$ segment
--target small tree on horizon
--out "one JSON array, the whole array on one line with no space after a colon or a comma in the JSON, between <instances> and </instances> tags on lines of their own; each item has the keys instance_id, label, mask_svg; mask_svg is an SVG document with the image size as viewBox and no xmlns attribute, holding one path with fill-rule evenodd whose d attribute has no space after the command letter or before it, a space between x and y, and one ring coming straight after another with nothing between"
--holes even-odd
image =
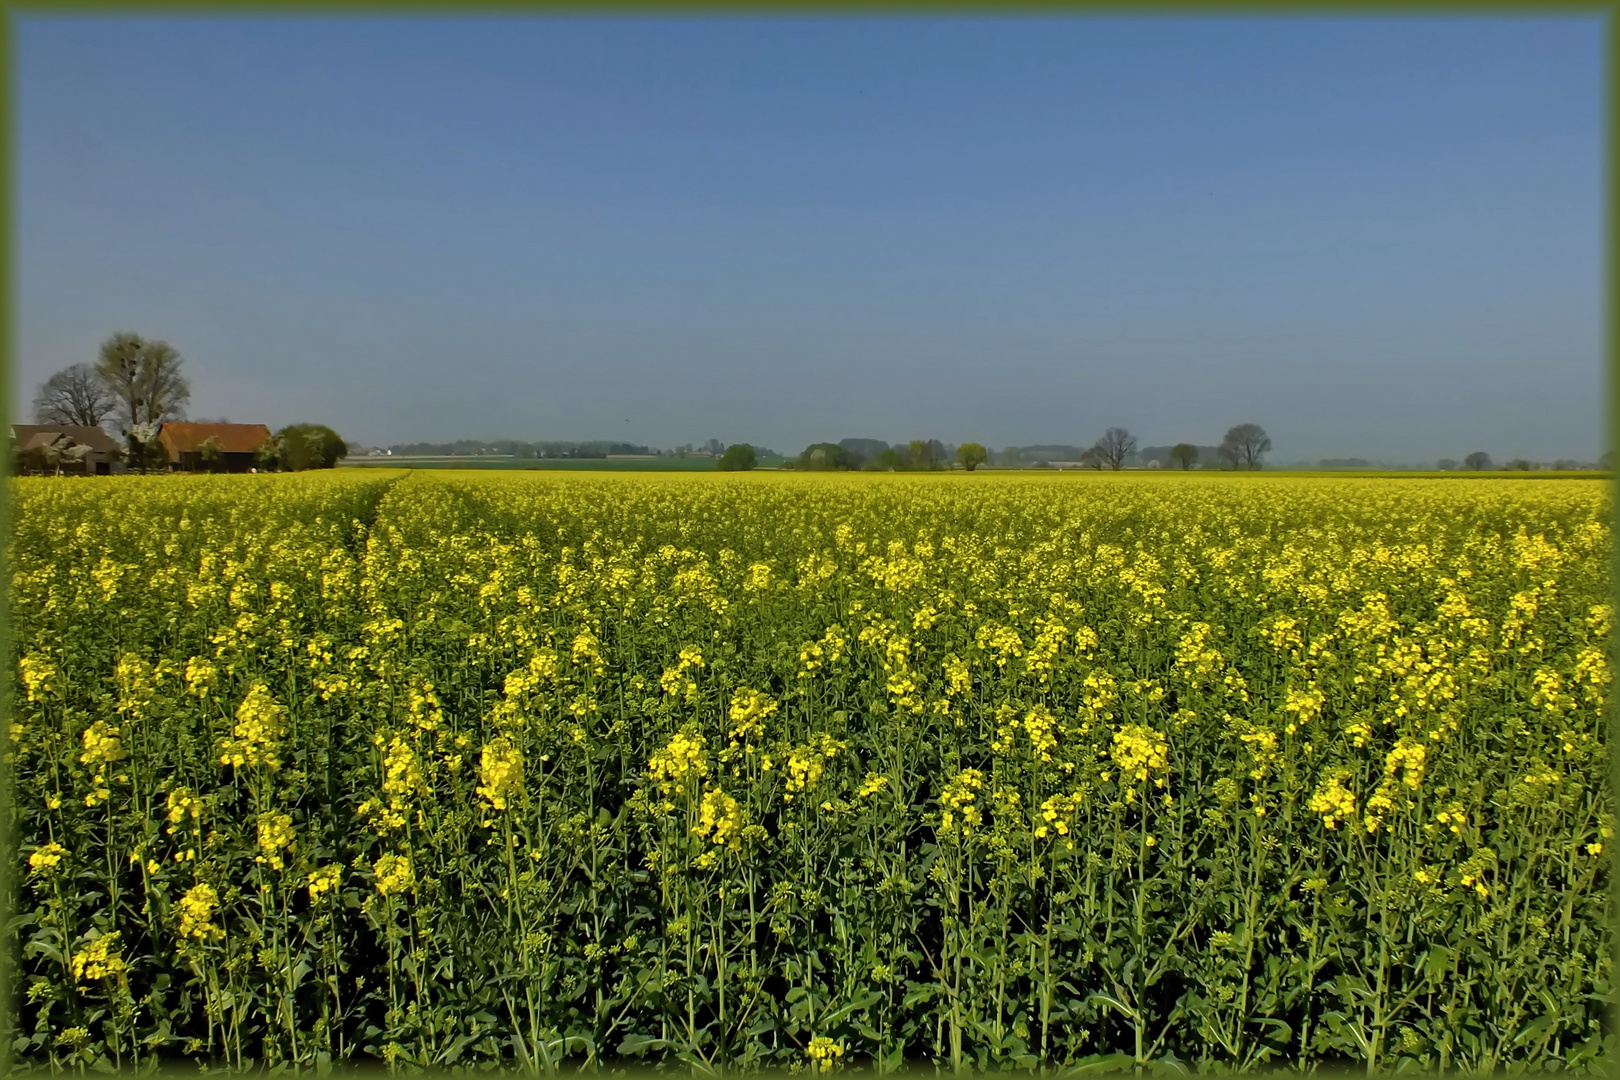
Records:
<instances>
[{"instance_id":1,"label":"small tree on horizon","mask_svg":"<svg viewBox=\"0 0 1620 1080\"><path fill-rule=\"evenodd\" d=\"M1473 471L1482 471L1491 469L1492 463L1490 455L1482 451L1476 451L1467 455L1464 461L1466 468Z\"/></svg>"},{"instance_id":2,"label":"small tree on horizon","mask_svg":"<svg viewBox=\"0 0 1620 1080\"><path fill-rule=\"evenodd\" d=\"M972 442L960 444L957 450L957 457L967 472L973 472L977 466L985 463L988 457L987 451L983 445Z\"/></svg>"},{"instance_id":3,"label":"small tree on horizon","mask_svg":"<svg viewBox=\"0 0 1620 1080\"><path fill-rule=\"evenodd\" d=\"M1234 468L1255 470L1261 468L1261 456L1272 449L1272 443L1262 427L1256 424L1249 423L1235 426L1229 429L1220 447L1221 455L1232 464Z\"/></svg>"},{"instance_id":4,"label":"small tree on horizon","mask_svg":"<svg viewBox=\"0 0 1620 1080\"><path fill-rule=\"evenodd\" d=\"M849 468L849 455L845 448L835 443L818 443L807 447L799 456L798 467L802 469L816 471L843 470Z\"/></svg>"},{"instance_id":5,"label":"small tree on horizon","mask_svg":"<svg viewBox=\"0 0 1620 1080\"><path fill-rule=\"evenodd\" d=\"M1104 464L1114 471L1122 469L1126 460L1136 449L1136 438L1125 429L1111 426L1093 447Z\"/></svg>"},{"instance_id":6,"label":"small tree on horizon","mask_svg":"<svg viewBox=\"0 0 1620 1080\"><path fill-rule=\"evenodd\" d=\"M1194 444L1180 443L1173 446L1169 452L1170 461L1175 462L1181 470L1189 470L1198 459L1198 449Z\"/></svg>"},{"instance_id":7,"label":"small tree on horizon","mask_svg":"<svg viewBox=\"0 0 1620 1080\"><path fill-rule=\"evenodd\" d=\"M749 444L735 444L725 449L719 460L718 467L721 471L746 471L754 469L757 465L757 454L753 446Z\"/></svg>"}]
</instances>

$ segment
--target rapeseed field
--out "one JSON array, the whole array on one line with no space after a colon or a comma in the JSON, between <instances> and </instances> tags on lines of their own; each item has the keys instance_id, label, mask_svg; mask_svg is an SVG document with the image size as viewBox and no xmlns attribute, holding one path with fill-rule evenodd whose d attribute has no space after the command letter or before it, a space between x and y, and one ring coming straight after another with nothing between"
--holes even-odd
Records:
<instances>
[{"instance_id":1,"label":"rapeseed field","mask_svg":"<svg viewBox=\"0 0 1620 1080\"><path fill-rule=\"evenodd\" d=\"M1605 782L1611 542L1607 485L1575 480L1426 480L1204 476L539 476L363 473L15 482L10 555L13 1055L21 1064L129 1068L182 1057L240 1069L381 1060L396 1068L497 1065L539 1071L606 1062L833 1071L916 1062L994 1070L1178 1062L1195 1071L1334 1064L1441 1072L1603 1066L1613 943L1604 920L1615 824Z\"/></svg>"}]
</instances>

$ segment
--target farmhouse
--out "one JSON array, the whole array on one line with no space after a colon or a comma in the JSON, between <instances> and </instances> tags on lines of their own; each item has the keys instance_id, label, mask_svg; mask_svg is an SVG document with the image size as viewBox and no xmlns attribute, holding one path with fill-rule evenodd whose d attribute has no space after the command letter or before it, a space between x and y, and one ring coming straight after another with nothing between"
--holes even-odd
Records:
<instances>
[{"instance_id":1,"label":"farmhouse","mask_svg":"<svg viewBox=\"0 0 1620 1080\"><path fill-rule=\"evenodd\" d=\"M121 448L116 440L100 427L69 425L12 425L11 431L12 443L24 469L91 475L107 475L116 470L121 454Z\"/></svg>"},{"instance_id":2,"label":"farmhouse","mask_svg":"<svg viewBox=\"0 0 1620 1080\"><path fill-rule=\"evenodd\" d=\"M159 429L158 441L168 453L170 468L177 471L206 471L211 467L205 460L205 447L211 442L219 452L219 461L212 467L221 471L243 473L254 468L256 452L272 438L267 425L259 424L164 422Z\"/></svg>"}]
</instances>

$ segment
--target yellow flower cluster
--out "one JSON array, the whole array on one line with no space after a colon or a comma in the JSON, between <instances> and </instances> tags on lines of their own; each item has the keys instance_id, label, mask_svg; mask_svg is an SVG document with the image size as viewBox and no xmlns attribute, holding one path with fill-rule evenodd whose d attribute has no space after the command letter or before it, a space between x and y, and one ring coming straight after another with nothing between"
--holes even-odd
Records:
<instances>
[{"instance_id":1,"label":"yellow flower cluster","mask_svg":"<svg viewBox=\"0 0 1620 1080\"><path fill-rule=\"evenodd\" d=\"M708 774L706 742L701 734L683 731L675 735L666 746L653 754L649 762L649 773L663 794L681 796L695 789L695 782Z\"/></svg>"},{"instance_id":2,"label":"yellow flower cluster","mask_svg":"<svg viewBox=\"0 0 1620 1080\"><path fill-rule=\"evenodd\" d=\"M718 847L723 847L735 852L740 850L742 833L747 820L737 800L718 788L705 791L699 807L699 820L692 828L692 833L701 838L709 840Z\"/></svg>"},{"instance_id":3,"label":"yellow flower cluster","mask_svg":"<svg viewBox=\"0 0 1620 1080\"><path fill-rule=\"evenodd\" d=\"M667 696L683 696L687 701L695 703L698 698L698 687L695 679L687 675L687 671L704 668L705 664L700 650L694 647L685 647L680 650L675 666L664 671L660 678L660 687Z\"/></svg>"},{"instance_id":4,"label":"yellow flower cluster","mask_svg":"<svg viewBox=\"0 0 1620 1080\"><path fill-rule=\"evenodd\" d=\"M1067 850L1074 850L1075 842L1070 836L1074 816L1084 805L1086 793L1082 788L1068 793L1051 796L1040 804L1039 821L1034 830L1036 839L1046 839L1053 834L1064 839Z\"/></svg>"},{"instance_id":5,"label":"yellow flower cluster","mask_svg":"<svg viewBox=\"0 0 1620 1080\"><path fill-rule=\"evenodd\" d=\"M510 802L521 796L524 780L524 765L521 751L503 736L482 747L480 762L480 784L475 791L490 804L493 811L504 811Z\"/></svg>"},{"instance_id":6,"label":"yellow flower cluster","mask_svg":"<svg viewBox=\"0 0 1620 1080\"><path fill-rule=\"evenodd\" d=\"M883 775L875 773L869 773L863 781L857 793L860 798L871 798L888 786L889 778Z\"/></svg>"},{"instance_id":7,"label":"yellow flower cluster","mask_svg":"<svg viewBox=\"0 0 1620 1080\"><path fill-rule=\"evenodd\" d=\"M830 1038L823 1036L815 1036L806 1047L806 1055L821 1073L831 1073L836 1062L844 1053L842 1046Z\"/></svg>"},{"instance_id":8,"label":"yellow flower cluster","mask_svg":"<svg viewBox=\"0 0 1620 1080\"><path fill-rule=\"evenodd\" d=\"M254 683L237 709L233 737L221 741L219 764L238 768L263 766L269 769L279 769L280 761L275 748L283 733L282 719L284 710L276 703L265 683Z\"/></svg>"},{"instance_id":9,"label":"yellow flower cluster","mask_svg":"<svg viewBox=\"0 0 1620 1080\"><path fill-rule=\"evenodd\" d=\"M24 688L26 701L31 704L41 702L51 690L56 679L57 671L51 661L44 657L30 655L19 659L19 673Z\"/></svg>"},{"instance_id":10,"label":"yellow flower cluster","mask_svg":"<svg viewBox=\"0 0 1620 1080\"><path fill-rule=\"evenodd\" d=\"M52 841L39 847L29 855L28 864L31 870L36 873L42 873L55 869L62 861L67 854L66 849L58 843Z\"/></svg>"},{"instance_id":11,"label":"yellow flower cluster","mask_svg":"<svg viewBox=\"0 0 1620 1080\"><path fill-rule=\"evenodd\" d=\"M1390 813L1397 808L1409 809L1415 804L1409 796L1402 797L1400 803L1396 801L1403 787L1410 792L1421 789L1428 753L1424 744L1410 737L1402 737L1394 748L1386 755L1383 780L1373 795L1368 798L1364 822L1367 832L1376 833Z\"/></svg>"},{"instance_id":12,"label":"yellow flower cluster","mask_svg":"<svg viewBox=\"0 0 1620 1080\"><path fill-rule=\"evenodd\" d=\"M376 890L384 896L397 895L414 889L415 881L413 865L408 857L389 853L381 856L373 865Z\"/></svg>"},{"instance_id":13,"label":"yellow flower cluster","mask_svg":"<svg viewBox=\"0 0 1620 1080\"><path fill-rule=\"evenodd\" d=\"M1168 759L1168 744L1164 734L1143 725L1133 724L1122 727L1115 733L1112 744L1112 757L1121 770L1121 780L1128 776L1139 782L1146 782L1155 772L1166 768ZM1160 788L1165 785L1165 778L1161 776L1154 781Z\"/></svg>"},{"instance_id":14,"label":"yellow flower cluster","mask_svg":"<svg viewBox=\"0 0 1620 1080\"><path fill-rule=\"evenodd\" d=\"M768 695L754 689L742 689L735 694L730 705L729 717L734 726L731 733L732 739L746 742L760 738L764 733L764 721L777 712L780 703Z\"/></svg>"},{"instance_id":15,"label":"yellow flower cluster","mask_svg":"<svg viewBox=\"0 0 1620 1080\"><path fill-rule=\"evenodd\" d=\"M257 836L260 853L256 858L257 863L268 864L272 869L279 871L284 867L283 852L290 850L295 846L295 837L290 814L267 812L259 814L257 822Z\"/></svg>"},{"instance_id":16,"label":"yellow flower cluster","mask_svg":"<svg viewBox=\"0 0 1620 1080\"><path fill-rule=\"evenodd\" d=\"M192 657L187 660L184 676L188 691L199 698L209 697L217 690L219 678L216 666L206 658Z\"/></svg>"},{"instance_id":17,"label":"yellow flower cluster","mask_svg":"<svg viewBox=\"0 0 1620 1080\"><path fill-rule=\"evenodd\" d=\"M784 800L791 803L796 795L816 786L824 775L826 763L835 758L846 746L825 732L818 732L804 745L793 747L787 755Z\"/></svg>"},{"instance_id":18,"label":"yellow flower cluster","mask_svg":"<svg viewBox=\"0 0 1620 1080\"><path fill-rule=\"evenodd\" d=\"M122 975L127 971L126 965L118 949L119 933L114 931L99 936L73 955L70 962L70 970L74 978L87 982Z\"/></svg>"},{"instance_id":19,"label":"yellow flower cluster","mask_svg":"<svg viewBox=\"0 0 1620 1080\"><path fill-rule=\"evenodd\" d=\"M309 896L312 901L318 899L327 893L335 891L341 884L343 874L341 866L334 864L330 864L308 874L306 881Z\"/></svg>"},{"instance_id":20,"label":"yellow flower cluster","mask_svg":"<svg viewBox=\"0 0 1620 1080\"><path fill-rule=\"evenodd\" d=\"M1356 810L1356 801L1353 792L1344 784L1350 775L1349 770L1339 769L1325 775L1308 803L1308 809L1323 816L1325 828L1334 829L1338 823L1353 816Z\"/></svg>"},{"instance_id":21,"label":"yellow flower cluster","mask_svg":"<svg viewBox=\"0 0 1620 1080\"><path fill-rule=\"evenodd\" d=\"M945 786L940 795L940 817L939 832L941 836L960 835L968 838L983 823L982 811L976 802L978 793L985 788L984 776L979 770L970 768L959 772Z\"/></svg>"},{"instance_id":22,"label":"yellow flower cluster","mask_svg":"<svg viewBox=\"0 0 1620 1080\"><path fill-rule=\"evenodd\" d=\"M213 923L213 917L219 906L218 894L212 886L206 883L198 883L185 893L179 903L180 910L179 935L183 938L204 942L223 938L223 931Z\"/></svg>"},{"instance_id":23,"label":"yellow flower cluster","mask_svg":"<svg viewBox=\"0 0 1620 1080\"><path fill-rule=\"evenodd\" d=\"M78 760L100 768L123 759L125 755L118 729L102 721L95 721L82 735L83 751Z\"/></svg>"}]
</instances>

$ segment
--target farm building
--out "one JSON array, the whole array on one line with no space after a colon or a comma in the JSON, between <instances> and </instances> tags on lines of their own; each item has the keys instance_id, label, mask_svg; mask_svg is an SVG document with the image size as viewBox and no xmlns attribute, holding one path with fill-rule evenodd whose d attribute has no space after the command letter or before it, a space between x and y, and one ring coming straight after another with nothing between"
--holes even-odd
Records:
<instances>
[{"instance_id":1,"label":"farm building","mask_svg":"<svg viewBox=\"0 0 1620 1080\"><path fill-rule=\"evenodd\" d=\"M180 471L204 471L247 472L254 468L256 452L271 439L270 429L262 424L164 422L159 429L158 440L168 454L170 469ZM217 462L212 464L206 460L210 441L219 454Z\"/></svg>"},{"instance_id":2,"label":"farm building","mask_svg":"<svg viewBox=\"0 0 1620 1080\"><path fill-rule=\"evenodd\" d=\"M11 432L13 447L19 458L20 468L25 471L44 471L92 475L106 475L121 470L120 462L122 449L117 440L101 428L75 425L12 425Z\"/></svg>"}]
</instances>

